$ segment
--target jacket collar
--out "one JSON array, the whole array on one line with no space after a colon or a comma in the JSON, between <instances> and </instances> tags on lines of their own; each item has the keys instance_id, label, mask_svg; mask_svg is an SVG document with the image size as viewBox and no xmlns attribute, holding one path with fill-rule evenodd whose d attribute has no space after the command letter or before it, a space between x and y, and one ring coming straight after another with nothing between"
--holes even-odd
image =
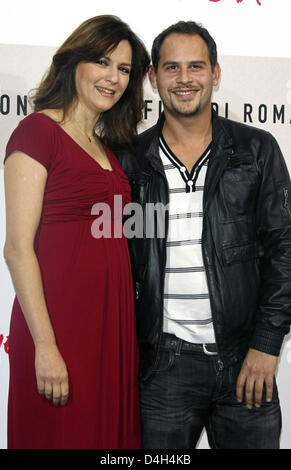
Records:
<instances>
[{"instance_id":1,"label":"jacket collar","mask_svg":"<svg viewBox=\"0 0 291 470\"><path fill-rule=\"evenodd\" d=\"M219 117L217 113L213 110L212 111L212 141L214 146L219 149L226 149L232 147L233 144L232 139L224 125L225 120L224 119L224 118Z\"/></svg>"},{"instance_id":2,"label":"jacket collar","mask_svg":"<svg viewBox=\"0 0 291 470\"><path fill-rule=\"evenodd\" d=\"M212 109L212 143L215 149L221 151L225 150L228 154L233 152L232 148L233 144L232 139L229 134L224 125L224 119L218 116L216 112ZM163 166L160 158L159 157L159 139L165 120L164 112L162 112L156 124L153 128L153 132L151 141L145 153L145 158L147 158L155 169L163 174L164 174Z\"/></svg>"},{"instance_id":3,"label":"jacket collar","mask_svg":"<svg viewBox=\"0 0 291 470\"><path fill-rule=\"evenodd\" d=\"M153 131L152 138L148 147L145 153L145 158L147 158L150 162L154 169L158 171L164 175L164 170L162 162L159 156L159 138L162 131L163 126L165 119L164 112L162 112L157 122L157 124L153 127Z\"/></svg>"}]
</instances>

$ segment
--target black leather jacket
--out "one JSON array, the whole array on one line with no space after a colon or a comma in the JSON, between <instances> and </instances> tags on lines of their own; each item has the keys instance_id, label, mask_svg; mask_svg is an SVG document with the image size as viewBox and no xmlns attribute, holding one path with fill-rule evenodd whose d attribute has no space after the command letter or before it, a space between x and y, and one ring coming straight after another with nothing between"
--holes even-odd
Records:
<instances>
[{"instance_id":1,"label":"black leather jacket","mask_svg":"<svg viewBox=\"0 0 291 470\"><path fill-rule=\"evenodd\" d=\"M279 355L284 336L289 330L291 315L291 194L290 176L276 140L268 132L213 115L213 146L204 187L202 249L208 284L216 340L220 359L227 366L239 360L251 347L273 355ZM166 235L162 238L132 238L129 242L136 293L137 332L141 353L140 373L143 378L149 377L155 365L163 326L163 297L166 256ZM159 137L164 119L162 114L157 124L137 137L135 156L124 150L116 153L131 183L133 200L145 207L146 202L168 204L168 187L159 153ZM166 211L166 232L168 220Z\"/></svg>"}]
</instances>

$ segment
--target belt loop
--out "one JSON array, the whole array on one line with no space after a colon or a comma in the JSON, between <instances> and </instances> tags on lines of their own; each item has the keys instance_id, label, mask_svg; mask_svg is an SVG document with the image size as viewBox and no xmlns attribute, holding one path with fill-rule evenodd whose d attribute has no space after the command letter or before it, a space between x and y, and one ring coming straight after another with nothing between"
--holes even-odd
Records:
<instances>
[{"instance_id":1,"label":"belt loop","mask_svg":"<svg viewBox=\"0 0 291 470\"><path fill-rule=\"evenodd\" d=\"M183 340L182 339L178 339L177 347L176 348L175 355L178 356L180 355L183 342Z\"/></svg>"}]
</instances>

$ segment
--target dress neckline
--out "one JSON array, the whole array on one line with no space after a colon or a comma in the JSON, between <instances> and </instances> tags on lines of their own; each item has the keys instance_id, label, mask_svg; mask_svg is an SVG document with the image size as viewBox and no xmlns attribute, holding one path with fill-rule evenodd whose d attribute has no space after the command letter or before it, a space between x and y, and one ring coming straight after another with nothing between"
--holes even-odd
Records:
<instances>
[{"instance_id":1,"label":"dress neckline","mask_svg":"<svg viewBox=\"0 0 291 470\"><path fill-rule=\"evenodd\" d=\"M57 128L61 130L64 135L76 146L89 158L93 161L93 163L97 164L99 168L103 171L112 173L115 170L109 150L103 143L100 139L100 141L103 148L105 152L109 162L111 166L111 169L104 168L100 163L96 160L74 139L59 125L56 121L46 114L41 112L37 112L33 114L35 114L44 116L57 126Z\"/></svg>"}]
</instances>

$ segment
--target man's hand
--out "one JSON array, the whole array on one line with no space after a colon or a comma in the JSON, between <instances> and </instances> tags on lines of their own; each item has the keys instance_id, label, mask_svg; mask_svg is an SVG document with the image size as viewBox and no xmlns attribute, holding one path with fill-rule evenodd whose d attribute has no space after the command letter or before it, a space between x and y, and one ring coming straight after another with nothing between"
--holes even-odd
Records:
<instances>
[{"instance_id":1,"label":"man's hand","mask_svg":"<svg viewBox=\"0 0 291 470\"><path fill-rule=\"evenodd\" d=\"M243 395L245 390L245 399L247 408L252 408L253 404L257 407L261 406L264 383L266 386L266 401L269 402L272 400L274 377L278 361L278 357L253 349L249 349L238 377L236 390L237 400L242 403L243 399Z\"/></svg>"}]
</instances>

